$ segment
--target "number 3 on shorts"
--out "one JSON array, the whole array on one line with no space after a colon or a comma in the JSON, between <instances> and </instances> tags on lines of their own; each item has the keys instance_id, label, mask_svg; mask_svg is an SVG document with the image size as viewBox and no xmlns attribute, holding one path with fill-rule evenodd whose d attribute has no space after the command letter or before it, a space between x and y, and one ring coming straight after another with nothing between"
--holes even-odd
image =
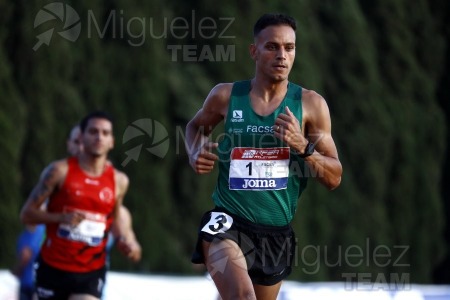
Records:
<instances>
[{"instance_id":1,"label":"number 3 on shorts","mask_svg":"<svg viewBox=\"0 0 450 300\"><path fill-rule=\"evenodd\" d=\"M223 233L230 229L232 225L233 221L232 217L222 212L211 212L211 217L209 221L205 225L202 229L201 231L208 233L212 235L215 235L219 233Z\"/></svg>"}]
</instances>

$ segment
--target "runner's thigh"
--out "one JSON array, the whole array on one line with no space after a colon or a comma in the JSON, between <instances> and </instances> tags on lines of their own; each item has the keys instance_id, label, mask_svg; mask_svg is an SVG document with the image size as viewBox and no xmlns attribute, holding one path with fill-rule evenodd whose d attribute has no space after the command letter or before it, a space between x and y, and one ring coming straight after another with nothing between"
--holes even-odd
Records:
<instances>
[{"instance_id":1,"label":"runner's thigh","mask_svg":"<svg viewBox=\"0 0 450 300\"><path fill-rule=\"evenodd\" d=\"M256 299L251 280L248 274L246 260L239 246L233 241L227 239L223 240L216 240L210 243L203 240L203 249L207 268L216 285L221 296L224 300L229 299Z\"/></svg>"}]
</instances>

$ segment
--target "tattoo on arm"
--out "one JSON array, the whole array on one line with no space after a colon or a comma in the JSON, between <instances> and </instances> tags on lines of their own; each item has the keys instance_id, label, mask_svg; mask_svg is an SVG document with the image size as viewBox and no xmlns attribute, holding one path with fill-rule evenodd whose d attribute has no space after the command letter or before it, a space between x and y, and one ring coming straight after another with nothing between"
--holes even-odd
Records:
<instances>
[{"instance_id":1,"label":"tattoo on arm","mask_svg":"<svg viewBox=\"0 0 450 300\"><path fill-rule=\"evenodd\" d=\"M53 191L55 187L56 183L56 176L57 174L56 169L54 165L52 165L45 169L38 183L33 190L30 196L31 200L36 203L42 203Z\"/></svg>"}]
</instances>

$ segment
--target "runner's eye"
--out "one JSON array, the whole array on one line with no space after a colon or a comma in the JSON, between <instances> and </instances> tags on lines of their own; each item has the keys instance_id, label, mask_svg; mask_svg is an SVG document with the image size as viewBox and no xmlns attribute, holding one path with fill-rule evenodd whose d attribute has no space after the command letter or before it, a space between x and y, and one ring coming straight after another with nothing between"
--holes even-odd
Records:
<instances>
[{"instance_id":1,"label":"runner's eye","mask_svg":"<svg viewBox=\"0 0 450 300\"><path fill-rule=\"evenodd\" d=\"M290 45L286 46L286 51L291 51L295 50L295 45Z\"/></svg>"}]
</instances>

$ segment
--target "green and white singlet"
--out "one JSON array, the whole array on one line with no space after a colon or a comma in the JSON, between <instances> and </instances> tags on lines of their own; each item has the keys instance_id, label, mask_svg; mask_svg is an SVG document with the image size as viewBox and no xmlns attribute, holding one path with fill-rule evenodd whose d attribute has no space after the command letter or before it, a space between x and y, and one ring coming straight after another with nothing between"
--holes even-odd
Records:
<instances>
[{"instance_id":1,"label":"green and white singlet","mask_svg":"<svg viewBox=\"0 0 450 300\"><path fill-rule=\"evenodd\" d=\"M219 143L218 151L219 159L219 174L216 188L212 195L215 205L257 224L277 226L283 226L290 223L296 211L298 199L306 187L305 166L304 160L290 150L288 146L274 136L272 127L277 116L284 112L287 105L302 125L302 87L289 82L286 96L274 112L266 116L260 116L252 110L249 94L251 86L251 81L236 81L233 85L225 126L224 138Z\"/></svg>"}]
</instances>

